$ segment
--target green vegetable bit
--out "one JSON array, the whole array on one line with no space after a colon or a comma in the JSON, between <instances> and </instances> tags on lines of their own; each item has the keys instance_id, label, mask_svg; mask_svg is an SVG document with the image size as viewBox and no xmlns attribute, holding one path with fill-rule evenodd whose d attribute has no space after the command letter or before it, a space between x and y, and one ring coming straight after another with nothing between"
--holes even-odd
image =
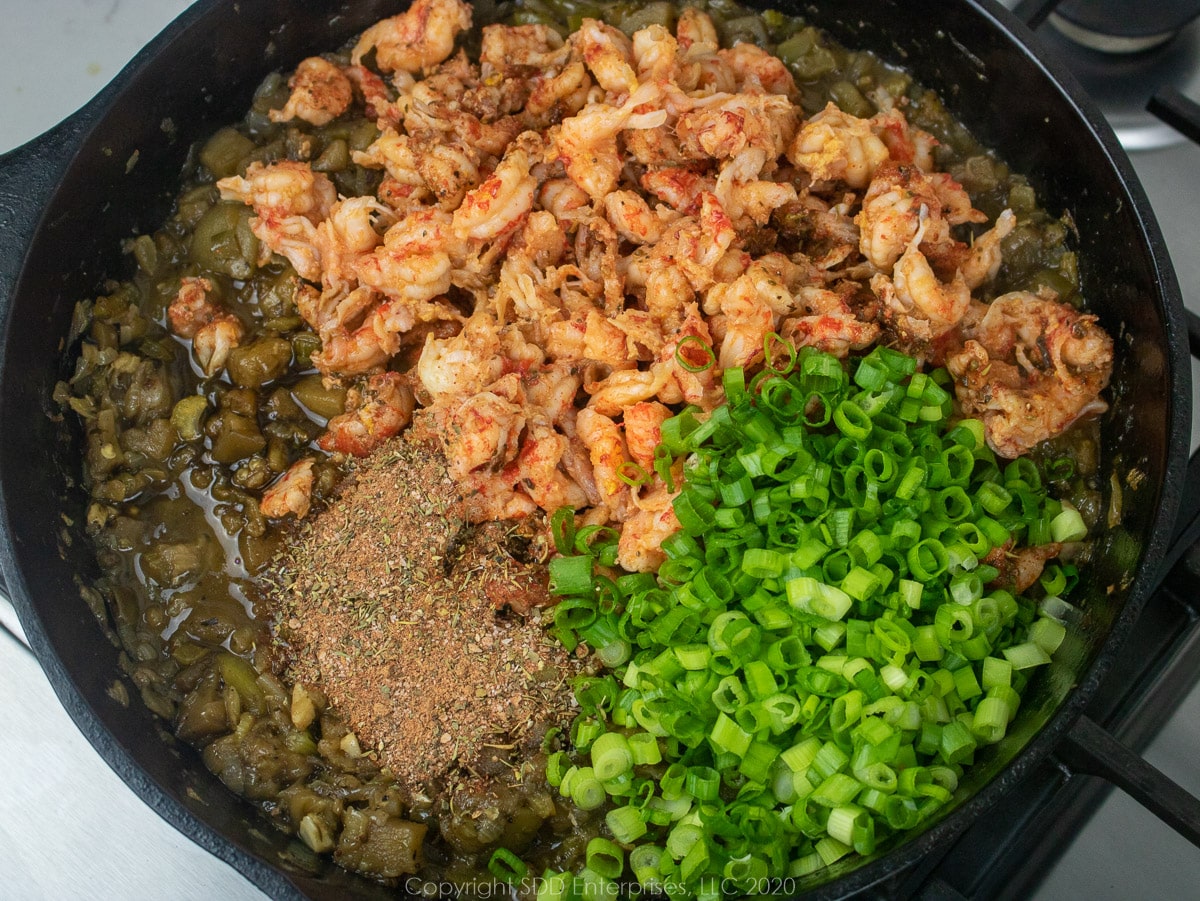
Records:
<instances>
[{"instance_id":1,"label":"green vegetable bit","mask_svg":"<svg viewBox=\"0 0 1200 901\"><path fill-rule=\"evenodd\" d=\"M871 854L881 841L926 821L948 804L979 749L1003 740L1033 668L1047 664L1068 635L1054 613L1070 606L1018 597L1001 586L991 551L1086 537L1076 510L1048 496L1036 466L1024 459L1002 466L984 442L982 422L953 419L946 372L920 373L914 359L881 347L850 365L807 347L749 381L738 369L723 373L727 403L707 416L692 408L665 422L658 459L688 458L683 487L673 504L681 529L661 544L666 557L655 579L644 574L611 576L616 536L605 532L574 535L568 511L553 520L560 556L551 563L552 588L563 597L555 613L555 633L570 648L583 640L621 660L608 675L583 678L574 687L581 711L573 729L575 766L563 754L551 769L560 792L590 810L607 803L606 824L617 842L593 840L580 880L633 880L646 890L673 883L684 898L752 891L770 876L805 876L851 854ZM1061 569L1050 568L1041 588L1064 589Z\"/></svg>"}]
</instances>

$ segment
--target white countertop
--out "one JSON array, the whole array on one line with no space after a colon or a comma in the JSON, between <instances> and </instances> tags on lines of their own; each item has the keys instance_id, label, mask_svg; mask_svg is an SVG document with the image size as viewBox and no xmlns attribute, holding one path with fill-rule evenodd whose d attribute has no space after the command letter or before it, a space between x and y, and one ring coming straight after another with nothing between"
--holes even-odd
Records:
<instances>
[{"instance_id":1,"label":"white countertop","mask_svg":"<svg viewBox=\"0 0 1200 901\"><path fill-rule=\"evenodd\" d=\"M119 72L128 60L188 6L192 0L4 0L4 26L0 31L0 152L4 152L48 129L88 101Z\"/></svg>"},{"instance_id":2,"label":"white countertop","mask_svg":"<svg viewBox=\"0 0 1200 901\"><path fill-rule=\"evenodd\" d=\"M33 658L10 636L0 631L0 828L0 897L19 899L177 899L181 901L261 899L265 896L228 866L192 844L145 806L101 761L61 708ZM122 65L190 2L183 0L4 0L6 26L0 30L0 150L5 152L53 125L87 101L117 73ZM1072 850L1038 894L1039 899L1071 898L1120 899L1152 893L1155 898L1195 897L1200 880L1200 854L1118 792L1093 824L1076 839ZM1152 200L1178 210L1200 211L1200 149L1187 147L1135 159ZM1196 693L1146 755L1193 791L1200 791L1195 749L1200 743L1200 698ZM1200 307L1200 258L1191 227L1173 230L1164 223L1189 303Z\"/></svg>"}]
</instances>

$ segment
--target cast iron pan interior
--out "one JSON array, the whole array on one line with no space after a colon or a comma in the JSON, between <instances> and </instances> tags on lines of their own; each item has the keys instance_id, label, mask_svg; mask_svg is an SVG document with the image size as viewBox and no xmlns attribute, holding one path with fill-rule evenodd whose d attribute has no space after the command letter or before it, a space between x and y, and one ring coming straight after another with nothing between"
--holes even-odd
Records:
<instances>
[{"instance_id":1,"label":"cast iron pan interior","mask_svg":"<svg viewBox=\"0 0 1200 901\"><path fill-rule=\"evenodd\" d=\"M63 344L75 301L96 294L105 278L130 271L117 249L132 234L152 231L167 213L189 145L242 115L258 82L271 70L287 70L305 56L334 46L404 4L370 0L336 3L307 0L242 0L198 3L139 56L82 114L33 151L11 156L0 184L0 220L19 220L17 197L49 199L8 304L0 373L0 461L5 574L26 631L66 708L112 767L164 817L276 897L393 896L382 888L312 857L227 791L140 701L118 666L115 642L80 599L79 587L96 568L80 526L86 498L78 487L79 435L49 402L54 383L68 373ZM1008 739L984 760L962 794L991 783L922 835L859 866L834 868L837 880L817 892L840 897L885 880L961 830L1031 765L1048 753L1093 690L1143 600L1173 523L1186 448L1190 389L1179 293L1161 237L1125 158L1097 114L1061 86L1069 77L1004 32L997 22L1022 30L1006 12L990 3L841 0L836 3L791 6L850 46L872 49L940 91L950 110L1019 171L1028 173L1047 209L1070 212L1079 228L1085 295L1119 344L1113 408L1105 423L1105 464L1123 478L1134 468L1144 475L1138 490L1127 489L1126 522L1101 540L1101 552L1084 585L1088 622L1023 707ZM134 698L127 706L115 701L109 689L122 680ZM10 245L0 260L20 258Z\"/></svg>"}]
</instances>

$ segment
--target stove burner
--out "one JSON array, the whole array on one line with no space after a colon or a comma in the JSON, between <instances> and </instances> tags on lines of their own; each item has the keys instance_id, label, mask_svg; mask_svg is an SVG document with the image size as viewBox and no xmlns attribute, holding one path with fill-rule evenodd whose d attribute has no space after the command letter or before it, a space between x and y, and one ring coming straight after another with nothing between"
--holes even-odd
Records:
<instances>
[{"instance_id":1,"label":"stove burner","mask_svg":"<svg viewBox=\"0 0 1200 901\"><path fill-rule=\"evenodd\" d=\"M1108 53L1136 53L1149 50L1164 44L1200 15L1200 0L1158 0L1151 4L1142 4L1136 11L1131 0L1059 0L1048 10L1052 23L1066 36L1087 48Z\"/></svg>"},{"instance_id":2,"label":"stove burner","mask_svg":"<svg viewBox=\"0 0 1200 901\"><path fill-rule=\"evenodd\" d=\"M1138 53L1156 48L1166 43L1178 33L1178 29L1142 35L1117 35L1083 26L1068 19L1058 12L1050 13L1049 22L1064 36L1088 49L1111 54L1123 54Z\"/></svg>"},{"instance_id":3,"label":"stove burner","mask_svg":"<svg viewBox=\"0 0 1200 901\"><path fill-rule=\"evenodd\" d=\"M1089 30L1065 19L1061 13L1054 11L1036 33L1051 54L1064 61L1085 90L1098 104L1126 151L1154 150L1182 142L1186 138L1145 110L1147 102L1158 90L1172 86L1185 95L1200 96L1200 21L1193 21L1176 34L1161 35L1115 36ZM1152 40L1156 41L1134 52L1113 52L1113 42L1126 47ZM1105 53L1093 48L1094 44L1109 44Z\"/></svg>"}]
</instances>

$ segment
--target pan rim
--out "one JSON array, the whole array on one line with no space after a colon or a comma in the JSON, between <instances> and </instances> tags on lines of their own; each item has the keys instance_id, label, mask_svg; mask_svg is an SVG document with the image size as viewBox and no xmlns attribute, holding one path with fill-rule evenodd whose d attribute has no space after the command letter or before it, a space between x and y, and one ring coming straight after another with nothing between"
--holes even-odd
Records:
<instances>
[{"instance_id":1,"label":"pan rim","mask_svg":"<svg viewBox=\"0 0 1200 901\"><path fill-rule=\"evenodd\" d=\"M872 861L866 861L828 886L858 892L897 872L896 857L928 836L928 845L938 845L961 830L1008 789L1006 784L1045 759L1080 714L1113 661L1110 651L1119 648L1149 595L1151 578L1167 552L1185 470L1191 412L1174 403L1168 430L1168 457L1159 489L1159 504L1137 567L1134 584L1097 657L1080 682L1036 734L996 778L929 827ZM110 733L98 711L89 704L50 645L23 574L10 563L17 559L19 538L12 522L4 484L0 479L0 562L18 614L39 660L64 706L110 767L173 826L246 875L261 888L279 896L298 897L292 881L258 855L240 848L165 792ZM1158 275L1158 297L1162 304L1168 351L1167 368L1174 397L1189 393L1190 373L1180 291L1164 242L1139 182L1111 130L1062 65L1044 58L1032 37L1012 14L990 0L962 0L1003 33L1058 86L1063 100L1075 111L1093 140L1097 141L1130 194L1131 205ZM100 122L111 105L137 77L143 66L181 35L200 25L223 0L200 0L146 46L98 96L81 110ZM913 848L907 866L927 850ZM20 296L21 277L14 282L13 298ZM0 375L3 379L4 351L0 346ZM88 139L82 134L78 147Z\"/></svg>"}]
</instances>

